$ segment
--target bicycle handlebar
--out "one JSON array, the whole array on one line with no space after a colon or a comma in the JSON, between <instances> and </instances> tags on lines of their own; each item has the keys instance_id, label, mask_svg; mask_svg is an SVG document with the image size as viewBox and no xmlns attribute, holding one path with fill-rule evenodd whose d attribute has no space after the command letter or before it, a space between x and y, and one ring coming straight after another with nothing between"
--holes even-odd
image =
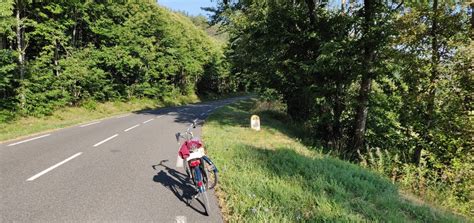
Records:
<instances>
[{"instance_id":1,"label":"bicycle handlebar","mask_svg":"<svg viewBox=\"0 0 474 223\"><path fill-rule=\"evenodd\" d=\"M180 138L187 139L191 139L193 137L193 133L189 130L192 128L196 128L197 122L198 119L195 119L189 126L186 131L187 132L181 133L179 132L175 134L176 139L179 144L179 140ZM190 136L189 138L185 138L188 136Z\"/></svg>"}]
</instances>

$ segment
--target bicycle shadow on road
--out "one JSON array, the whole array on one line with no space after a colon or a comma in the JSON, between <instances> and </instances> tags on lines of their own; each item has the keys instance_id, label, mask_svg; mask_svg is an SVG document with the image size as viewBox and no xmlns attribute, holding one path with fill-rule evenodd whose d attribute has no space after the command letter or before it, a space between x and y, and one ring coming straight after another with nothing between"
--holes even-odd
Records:
<instances>
[{"instance_id":1,"label":"bicycle shadow on road","mask_svg":"<svg viewBox=\"0 0 474 223\"><path fill-rule=\"evenodd\" d=\"M182 173L163 164L169 160L163 160L158 164L151 167L156 170L163 168L153 177L153 181L161 184L165 187L172 191L175 196L181 201L183 202L192 209L197 212L203 215L207 215L204 204L198 199L194 199L193 197L196 193L196 191L193 187L189 182L186 175ZM196 200L198 204L201 208L196 208L193 204L195 200Z\"/></svg>"}]
</instances>

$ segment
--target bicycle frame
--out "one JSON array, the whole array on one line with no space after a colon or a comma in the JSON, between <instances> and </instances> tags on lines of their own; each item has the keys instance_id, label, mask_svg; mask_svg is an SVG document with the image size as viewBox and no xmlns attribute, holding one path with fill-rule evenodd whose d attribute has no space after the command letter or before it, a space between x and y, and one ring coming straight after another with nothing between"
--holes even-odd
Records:
<instances>
[{"instance_id":1,"label":"bicycle frame","mask_svg":"<svg viewBox=\"0 0 474 223\"><path fill-rule=\"evenodd\" d=\"M183 165L188 175L191 179L198 193L193 198L203 197L205 205L206 211L209 215L209 202L207 193L207 189L212 189L217 183L217 174L218 170L212 161L206 156L204 148L202 145L202 141L193 139L193 133L189 130L196 127L196 120L194 120L192 124L187 128L186 132L182 133L177 133L176 136L177 142L181 145L179 153L183 159ZM180 144L180 140L181 138L185 140L183 144ZM208 170L206 166L206 162L212 169ZM212 188L209 183L214 179L214 184L212 184ZM213 175L209 175L210 171L212 171Z\"/></svg>"}]
</instances>

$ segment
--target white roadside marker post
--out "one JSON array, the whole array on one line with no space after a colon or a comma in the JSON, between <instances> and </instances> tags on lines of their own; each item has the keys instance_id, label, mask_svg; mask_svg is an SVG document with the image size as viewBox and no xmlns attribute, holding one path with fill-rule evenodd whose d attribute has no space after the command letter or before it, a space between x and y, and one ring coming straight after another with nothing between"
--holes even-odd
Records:
<instances>
[{"instance_id":1,"label":"white roadside marker post","mask_svg":"<svg viewBox=\"0 0 474 223\"><path fill-rule=\"evenodd\" d=\"M251 128L257 131L260 131L261 127L260 129L260 120L259 116L255 115L252 115L251 118Z\"/></svg>"}]
</instances>

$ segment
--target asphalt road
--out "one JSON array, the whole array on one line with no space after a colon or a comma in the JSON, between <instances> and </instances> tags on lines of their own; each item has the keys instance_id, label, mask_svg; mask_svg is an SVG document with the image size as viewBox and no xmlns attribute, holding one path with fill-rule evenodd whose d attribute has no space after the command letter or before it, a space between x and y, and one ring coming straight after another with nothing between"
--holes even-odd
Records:
<instances>
[{"instance_id":1,"label":"asphalt road","mask_svg":"<svg viewBox=\"0 0 474 223\"><path fill-rule=\"evenodd\" d=\"M134 113L84 124L52 132L0 144L0 222L185 222L223 222L213 191L209 191L210 205L210 216L205 215L204 206L197 199L192 199L193 189L185 179L182 168L176 166L178 146L174 134L185 130L191 121L195 119L204 120L214 109L239 99L234 98L205 103ZM195 135L200 136L201 130L199 125L194 131Z\"/></svg>"}]
</instances>

